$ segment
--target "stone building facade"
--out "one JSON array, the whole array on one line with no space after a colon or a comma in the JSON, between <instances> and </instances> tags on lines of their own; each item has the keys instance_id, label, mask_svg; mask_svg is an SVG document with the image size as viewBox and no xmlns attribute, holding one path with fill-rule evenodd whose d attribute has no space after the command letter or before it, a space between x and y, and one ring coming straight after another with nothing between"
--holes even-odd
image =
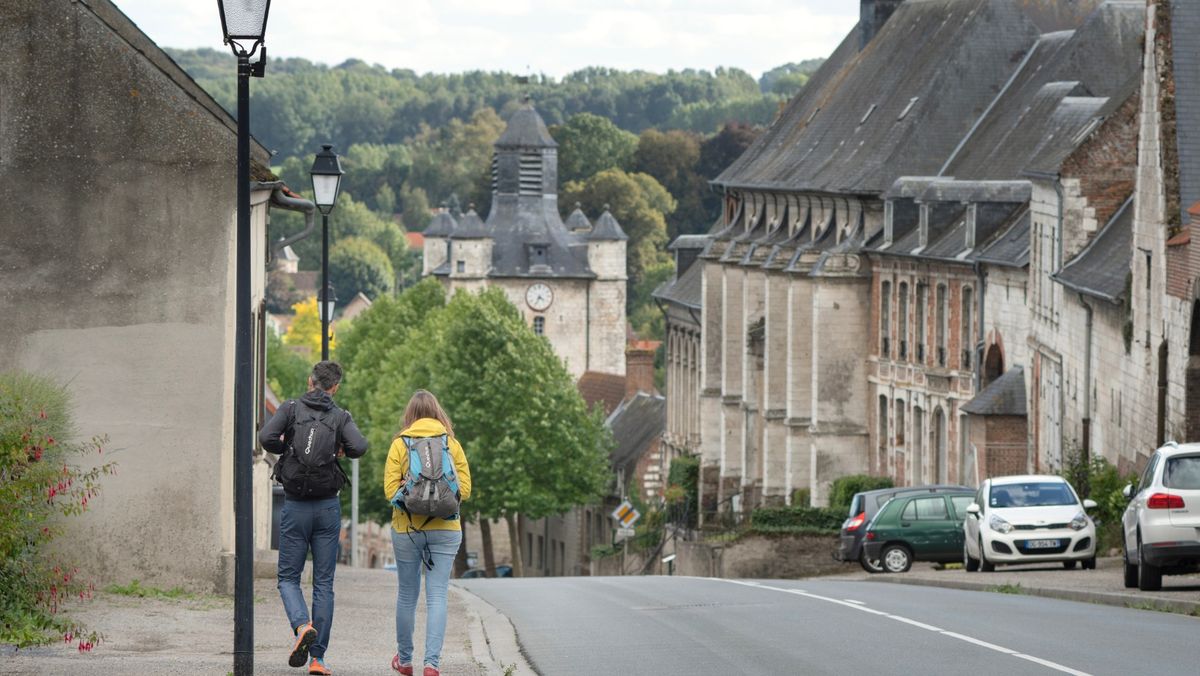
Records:
<instances>
[{"instance_id":1,"label":"stone building facade","mask_svg":"<svg viewBox=\"0 0 1200 676\"><path fill-rule=\"evenodd\" d=\"M120 472L102 479L99 493L80 518L66 521L71 550L86 573L101 582L127 583L134 578L155 586L211 591L232 591L234 539L233 405L235 356L236 123L230 115L108 0L12 0L0 4L0 193L8 206L0 220L0 305L7 319L0 328L0 370L24 370L48 376L68 386L79 436L108 435L104 458L118 462ZM270 153L252 142L252 305L258 377L253 398L264 401L263 340L268 215L282 188L265 168ZM268 464L259 450L254 461L254 528L257 548L269 547L272 501Z\"/></svg>"},{"instance_id":2,"label":"stone building facade","mask_svg":"<svg viewBox=\"0 0 1200 676\"><path fill-rule=\"evenodd\" d=\"M448 290L500 287L523 314L535 332L546 337L576 379L588 371L624 375L626 328L626 235L608 210L601 214L593 225L577 207L565 224L558 212L557 147L542 119L530 104L516 110L495 145L492 167L493 190L492 207L485 221L472 209L457 219L449 213L439 213L424 234L423 271L442 280Z\"/></svg>"},{"instance_id":3,"label":"stone building facade","mask_svg":"<svg viewBox=\"0 0 1200 676\"><path fill-rule=\"evenodd\" d=\"M710 233L697 262L658 292L668 318L668 397L668 439L674 452L700 456L702 508L711 512L795 500L802 489L820 505L834 477L860 472L890 475L902 484L942 481L973 484L988 476L1021 471L1058 471L1068 448L1097 453L1118 464L1137 465L1136 454L1118 449L1149 446L1148 436L1123 414L1121 388L1145 369L1124 361L1122 339L1138 326L1138 312L1129 321L1127 230L1136 232L1135 168L1147 162L1146 93L1149 77L1141 67L1159 45L1143 30L1158 10L1133 3L1083 2L1061 5L994 0L863 4L863 19L768 131L714 181L727 198L723 217ZM1169 346L1164 386L1165 417L1179 421L1186 347ZM698 325L700 360L695 382L688 379L689 335ZM1184 311L1153 309L1143 320L1154 335L1154 318L1172 313L1181 326ZM1116 402L1117 422L1094 422ZM1176 260L1189 260L1175 231ZM1072 353L1071 344L1091 345L1087 354ZM687 415L692 398L699 400L694 421ZM1152 289L1143 304L1165 295Z\"/></svg>"}]
</instances>

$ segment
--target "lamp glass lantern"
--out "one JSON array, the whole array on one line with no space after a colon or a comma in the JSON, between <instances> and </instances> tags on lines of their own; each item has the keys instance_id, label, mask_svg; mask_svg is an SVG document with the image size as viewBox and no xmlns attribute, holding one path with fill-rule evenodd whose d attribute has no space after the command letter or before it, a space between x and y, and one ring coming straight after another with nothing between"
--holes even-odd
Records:
<instances>
[{"instance_id":1,"label":"lamp glass lantern","mask_svg":"<svg viewBox=\"0 0 1200 676\"><path fill-rule=\"evenodd\" d=\"M322 320L327 322L332 321L337 299L336 294L332 286L330 285L318 295L318 308L319 316Z\"/></svg>"},{"instance_id":2,"label":"lamp glass lantern","mask_svg":"<svg viewBox=\"0 0 1200 676\"><path fill-rule=\"evenodd\" d=\"M224 36L227 43L235 43L239 41L249 41L254 47L263 42L271 0L218 0ZM253 53L253 47L248 52Z\"/></svg>"},{"instance_id":3,"label":"lamp glass lantern","mask_svg":"<svg viewBox=\"0 0 1200 676\"><path fill-rule=\"evenodd\" d=\"M340 157L334 152L332 144L324 144L321 151L317 153L314 162L310 171L315 203L322 213L327 215L334 207L340 191L340 183L344 172L340 164Z\"/></svg>"}]
</instances>

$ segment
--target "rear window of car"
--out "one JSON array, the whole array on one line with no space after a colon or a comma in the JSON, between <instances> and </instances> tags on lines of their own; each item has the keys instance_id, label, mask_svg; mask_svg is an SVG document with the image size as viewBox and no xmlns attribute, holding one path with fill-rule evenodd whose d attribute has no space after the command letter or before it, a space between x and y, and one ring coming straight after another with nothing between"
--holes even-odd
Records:
<instances>
[{"instance_id":1,"label":"rear window of car","mask_svg":"<svg viewBox=\"0 0 1200 676\"><path fill-rule=\"evenodd\" d=\"M992 485L989 500L989 507L998 508L1049 506L1059 506L1076 504L1076 499L1069 486L1063 482L1038 482Z\"/></svg>"},{"instance_id":2,"label":"rear window of car","mask_svg":"<svg viewBox=\"0 0 1200 676\"><path fill-rule=\"evenodd\" d=\"M1200 456L1181 456L1168 459L1164 470L1163 483L1164 487L1188 490L1200 490Z\"/></svg>"},{"instance_id":3,"label":"rear window of car","mask_svg":"<svg viewBox=\"0 0 1200 676\"><path fill-rule=\"evenodd\" d=\"M852 499L849 510L849 516L852 518L863 512L863 494L855 494Z\"/></svg>"}]
</instances>

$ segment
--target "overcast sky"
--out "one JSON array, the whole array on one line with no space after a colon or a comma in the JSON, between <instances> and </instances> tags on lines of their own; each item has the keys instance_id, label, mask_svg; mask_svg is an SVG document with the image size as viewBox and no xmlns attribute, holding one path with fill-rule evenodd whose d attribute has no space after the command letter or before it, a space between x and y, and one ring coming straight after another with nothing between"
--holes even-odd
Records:
<instances>
[{"instance_id":1,"label":"overcast sky","mask_svg":"<svg viewBox=\"0 0 1200 676\"><path fill-rule=\"evenodd\" d=\"M410 68L418 72L454 72L476 69L539 73L559 76L589 65L660 72L670 69L736 66L756 75L783 63L828 55L856 22L859 0L448 0L273 0L266 41L271 56L294 56L334 65L352 57L391 68ZM139 27L161 46L185 48L206 47L224 49L216 0L113 0Z\"/></svg>"}]
</instances>

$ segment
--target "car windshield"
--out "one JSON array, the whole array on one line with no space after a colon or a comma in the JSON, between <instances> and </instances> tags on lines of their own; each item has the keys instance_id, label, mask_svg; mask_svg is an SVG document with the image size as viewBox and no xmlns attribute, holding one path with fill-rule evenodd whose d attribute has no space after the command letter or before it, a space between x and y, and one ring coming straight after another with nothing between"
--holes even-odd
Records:
<instances>
[{"instance_id":1,"label":"car windshield","mask_svg":"<svg viewBox=\"0 0 1200 676\"><path fill-rule=\"evenodd\" d=\"M1059 506L1076 504L1076 498L1067 484L1060 482L1027 482L1029 483L1005 484L992 486L989 499L989 507L996 508L1030 507L1047 506Z\"/></svg>"},{"instance_id":2,"label":"car windshield","mask_svg":"<svg viewBox=\"0 0 1200 676\"><path fill-rule=\"evenodd\" d=\"M1200 490L1200 456L1183 456L1168 459L1164 472L1163 483L1165 487L1187 490Z\"/></svg>"}]
</instances>

